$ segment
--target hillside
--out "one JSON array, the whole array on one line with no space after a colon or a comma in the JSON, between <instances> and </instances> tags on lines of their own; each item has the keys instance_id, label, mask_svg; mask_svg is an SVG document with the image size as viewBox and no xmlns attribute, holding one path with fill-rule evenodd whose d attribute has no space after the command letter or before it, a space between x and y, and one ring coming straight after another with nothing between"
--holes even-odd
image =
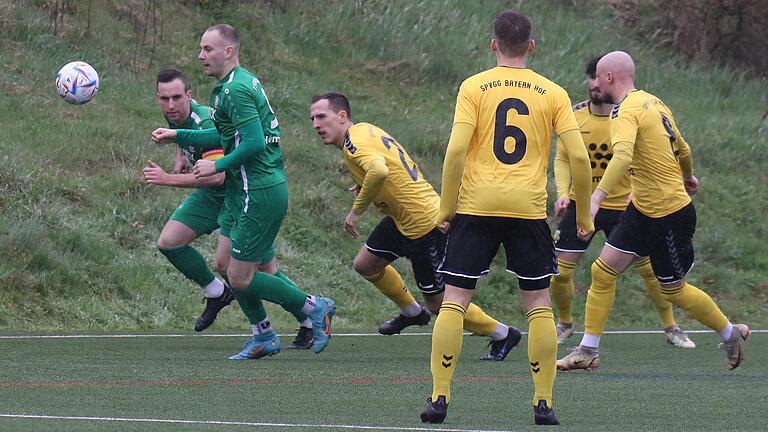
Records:
<instances>
[{"instance_id":1,"label":"hillside","mask_svg":"<svg viewBox=\"0 0 768 432\"><path fill-rule=\"evenodd\" d=\"M342 168L341 154L320 144L307 117L311 95L333 90L349 94L356 120L376 123L401 141L437 187L453 113L455 93L462 78L494 64L488 48L492 15L511 3L502 1L460 2L441 0L419 2L374 0L326 2L319 8L297 0L246 2L168 1L0 1L0 102L6 108L0 112L0 219L0 328L2 332L77 330L189 329L201 306L198 289L179 275L154 248L154 240L173 209L183 199L183 191L147 186L141 182L141 169L150 159L170 168L172 151L150 143L149 132L164 122L154 100L154 78L159 68L178 67L191 76L195 98L206 102L213 82L201 74L196 57L200 33L209 25L225 21L240 29L243 41L242 64L259 75L281 122L292 207L279 241L279 259L285 271L307 291L333 296L339 304L338 328L370 330L396 310L350 267L360 242L347 237L341 226L352 200L346 189L352 181ZM611 10L601 2L549 0L522 6L534 20L537 49L530 66L567 88L574 102L587 98L582 66L595 53L621 48L633 54L638 66L638 85L667 101L695 154L695 170L702 183L696 202L698 211L697 262L691 280L712 295L733 319L765 328L768 323L768 226L761 217L768 212L766 126L763 116L768 95L764 82L746 79L737 71L724 68L704 70L669 52L612 29L615 25ZM57 68L71 60L87 60L101 75L99 96L86 106L69 106L56 97L53 82ZM658 320L637 276L630 273L622 280L610 326L658 328ZM491 313L512 323L524 324L513 278L497 271L479 286L477 301ZM237 311L226 310L216 330L242 330L245 324ZM281 330L293 329L289 315L271 306L269 312ZM576 277L581 285L589 284L587 256ZM379 218L370 210L361 229L367 234ZM214 251L212 237L198 242L207 253ZM579 295L576 315L580 320L584 297ZM679 312L677 316L688 329L693 325Z\"/></svg>"}]
</instances>

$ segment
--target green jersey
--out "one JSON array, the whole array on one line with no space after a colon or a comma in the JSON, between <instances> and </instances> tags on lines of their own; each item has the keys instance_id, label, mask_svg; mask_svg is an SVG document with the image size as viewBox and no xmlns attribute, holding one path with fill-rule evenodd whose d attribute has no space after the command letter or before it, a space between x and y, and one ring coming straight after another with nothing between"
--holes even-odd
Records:
<instances>
[{"instance_id":1,"label":"green jersey","mask_svg":"<svg viewBox=\"0 0 768 432\"><path fill-rule=\"evenodd\" d=\"M216 85L211 94L211 117L219 134L225 156L215 162L217 171L226 171L228 188L243 191L268 187L285 182L285 176L280 145L280 128L262 85L256 76L238 65L220 81Z\"/></svg>"},{"instance_id":2,"label":"green jersey","mask_svg":"<svg viewBox=\"0 0 768 432\"><path fill-rule=\"evenodd\" d=\"M169 121L168 126L172 129L179 129L202 130L213 128L214 124L211 116L209 107L199 104L194 100L190 102L190 113L186 120L181 124L177 125ZM220 145L211 145L200 142L200 143L177 144L190 166L194 166L197 161L202 159L209 160L219 160L224 154ZM219 192L225 190L224 184L221 186L206 188Z\"/></svg>"},{"instance_id":3,"label":"green jersey","mask_svg":"<svg viewBox=\"0 0 768 432\"><path fill-rule=\"evenodd\" d=\"M190 104L190 113L186 120L181 124L177 125L169 121L168 126L172 129L180 129L203 130L213 128L214 124L211 118L209 107L197 103L193 100ZM193 143L186 145L178 144L183 155L191 166L201 159L215 160L223 156L223 151L220 146L212 146L199 143ZM219 157L214 156L219 154Z\"/></svg>"}]
</instances>

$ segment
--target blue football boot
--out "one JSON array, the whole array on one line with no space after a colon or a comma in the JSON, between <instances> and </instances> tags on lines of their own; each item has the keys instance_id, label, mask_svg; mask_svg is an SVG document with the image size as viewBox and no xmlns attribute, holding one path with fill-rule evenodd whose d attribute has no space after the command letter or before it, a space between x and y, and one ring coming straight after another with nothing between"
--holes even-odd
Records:
<instances>
[{"instance_id":1,"label":"blue football boot","mask_svg":"<svg viewBox=\"0 0 768 432\"><path fill-rule=\"evenodd\" d=\"M334 301L325 297L316 297L316 306L314 311L308 315L313 325L312 332L313 330L314 341L312 348L315 353L319 353L323 351L327 345L331 336L331 323L332 317L336 310L336 306Z\"/></svg>"},{"instance_id":2,"label":"blue football boot","mask_svg":"<svg viewBox=\"0 0 768 432\"><path fill-rule=\"evenodd\" d=\"M270 332L268 333L256 336L246 342L243 346L243 350L239 353L228 358L231 360L245 360L256 359L277 354L281 348L280 340L274 332Z\"/></svg>"}]
</instances>

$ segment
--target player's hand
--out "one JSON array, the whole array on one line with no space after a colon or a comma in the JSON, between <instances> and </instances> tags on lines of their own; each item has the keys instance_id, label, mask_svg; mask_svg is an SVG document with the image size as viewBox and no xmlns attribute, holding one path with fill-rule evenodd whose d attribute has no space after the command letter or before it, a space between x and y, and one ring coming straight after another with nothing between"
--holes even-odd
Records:
<instances>
[{"instance_id":1,"label":"player's hand","mask_svg":"<svg viewBox=\"0 0 768 432\"><path fill-rule=\"evenodd\" d=\"M151 136L152 140L158 144L166 144L175 143L177 135L177 131L173 129L165 128L158 128L152 132Z\"/></svg>"},{"instance_id":2,"label":"player's hand","mask_svg":"<svg viewBox=\"0 0 768 432\"><path fill-rule=\"evenodd\" d=\"M580 240L585 241L587 241L593 236L594 232L594 226L591 222L590 226L584 227L580 225L577 226L577 236Z\"/></svg>"},{"instance_id":3,"label":"player's hand","mask_svg":"<svg viewBox=\"0 0 768 432\"><path fill-rule=\"evenodd\" d=\"M209 160L204 160L200 159L202 160L198 160L194 167L193 172L196 178L207 177L216 174L215 161Z\"/></svg>"},{"instance_id":4,"label":"player's hand","mask_svg":"<svg viewBox=\"0 0 768 432\"><path fill-rule=\"evenodd\" d=\"M696 176L692 175L689 177L684 177L684 186L687 193L691 196L695 194L698 190L699 186L699 182Z\"/></svg>"},{"instance_id":5,"label":"player's hand","mask_svg":"<svg viewBox=\"0 0 768 432\"><path fill-rule=\"evenodd\" d=\"M356 198L359 194L361 190L361 186L360 186L356 184L355 185L348 188L348 191L354 194L354 195Z\"/></svg>"},{"instance_id":6,"label":"player's hand","mask_svg":"<svg viewBox=\"0 0 768 432\"><path fill-rule=\"evenodd\" d=\"M346 216L344 225L344 229L355 239L359 237L360 235L356 228L360 218L360 215L356 214L351 210L347 216Z\"/></svg>"},{"instance_id":7,"label":"player's hand","mask_svg":"<svg viewBox=\"0 0 768 432\"><path fill-rule=\"evenodd\" d=\"M570 203L570 199L567 195L559 197L554 204L554 214L557 219L562 218L564 214Z\"/></svg>"},{"instance_id":8,"label":"player's hand","mask_svg":"<svg viewBox=\"0 0 768 432\"><path fill-rule=\"evenodd\" d=\"M450 228L450 223L447 221L443 221L439 223L438 223L436 227L440 231L444 234L447 234Z\"/></svg>"},{"instance_id":9,"label":"player's hand","mask_svg":"<svg viewBox=\"0 0 768 432\"><path fill-rule=\"evenodd\" d=\"M147 166L143 170L143 174L145 182L149 184L160 185L167 185L167 182L169 174L153 161L149 160Z\"/></svg>"},{"instance_id":10,"label":"player's hand","mask_svg":"<svg viewBox=\"0 0 768 432\"><path fill-rule=\"evenodd\" d=\"M177 157L175 159L173 173L176 174L183 174L187 172L187 161L185 157L179 153L177 153Z\"/></svg>"}]
</instances>

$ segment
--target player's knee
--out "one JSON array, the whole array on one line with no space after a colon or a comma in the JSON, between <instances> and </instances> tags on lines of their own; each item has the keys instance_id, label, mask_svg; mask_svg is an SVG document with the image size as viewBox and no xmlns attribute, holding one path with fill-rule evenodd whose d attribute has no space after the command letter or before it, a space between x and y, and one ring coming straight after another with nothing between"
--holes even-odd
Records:
<instances>
[{"instance_id":1,"label":"player's knee","mask_svg":"<svg viewBox=\"0 0 768 432\"><path fill-rule=\"evenodd\" d=\"M186 245L186 243L175 241L169 236L166 236L161 234L156 242L156 247L162 251L163 250L178 248Z\"/></svg>"},{"instance_id":2,"label":"player's knee","mask_svg":"<svg viewBox=\"0 0 768 432\"><path fill-rule=\"evenodd\" d=\"M431 314L436 315L439 313L442 302L442 296L424 296L425 304L426 308Z\"/></svg>"},{"instance_id":3,"label":"player's knee","mask_svg":"<svg viewBox=\"0 0 768 432\"><path fill-rule=\"evenodd\" d=\"M250 281L245 275L236 273L228 272L228 279L231 287L238 290L244 290L248 288Z\"/></svg>"},{"instance_id":4,"label":"player's knee","mask_svg":"<svg viewBox=\"0 0 768 432\"><path fill-rule=\"evenodd\" d=\"M357 257L353 261L353 268L357 273L366 278L369 278L376 275L378 273L366 261Z\"/></svg>"},{"instance_id":5,"label":"player's knee","mask_svg":"<svg viewBox=\"0 0 768 432\"><path fill-rule=\"evenodd\" d=\"M223 260L216 259L213 265L213 270L218 274L225 276L227 275L227 262Z\"/></svg>"}]
</instances>

